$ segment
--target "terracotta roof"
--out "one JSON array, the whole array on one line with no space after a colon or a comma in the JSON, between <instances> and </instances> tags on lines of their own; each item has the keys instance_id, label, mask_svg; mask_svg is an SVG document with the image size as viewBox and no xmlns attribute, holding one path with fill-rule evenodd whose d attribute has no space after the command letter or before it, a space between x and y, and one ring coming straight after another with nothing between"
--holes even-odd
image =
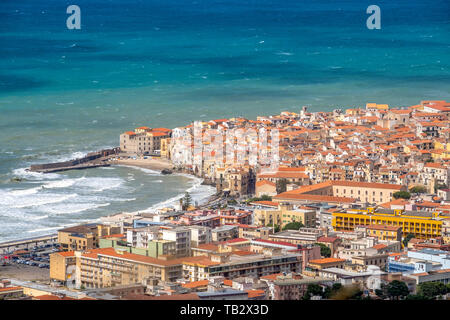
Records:
<instances>
[{"instance_id":1,"label":"terracotta roof","mask_svg":"<svg viewBox=\"0 0 450 320\"><path fill-rule=\"evenodd\" d=\"M189 283L183 284L182 283L182 287L187 288L195 288L207 286L209 284L209 280L201 280L199 281L194 281Z\"/></svg>"},{"instance_id":2,"label":"terracotta roof","mask_svg":"<svg viewBox=\"0 0 450 320\"><path fill-rule=\"evenodd\" d=\"M317 242L327 242L332 243L340 239L337 237L330 237L322 236L317 239Z\"/></svg>"},{"instance_id":3,"label":"terracotta roof","mask_svg":"<svg viewBox=\"0 0 450 320\"><path fill-rule=\"evenodd\" d=\"M344 203L351 203L356 201L356 199L352 198L343 197L325 196L321 195L303 194L293 194L289 192L285 192L275 196L274 199L289 200L303 200L318 201L323 202Z\"/></svg>"},{"instance_id":4,"label":"terracotta roof","mask_svg":"<svg viewBox=\"0 0 450 320\"><path fill-rule=\"evenodd\" d=\"M17 286L16 287L12 287L0 288L0 292L16 291L17 290L23 289L23 287Z\"/></svg>"},{"instance_id":5,"label":"terracotta roof","mask_svg":"<svg viewBox=\"0 0 450 320\"><path fill-rule=\"evenodd\" d=\"M278 207L278 203L277 202L269 201L254 201L249 204L252 204L263 205L267 206Z\"/></svg>"},{"instance_id":6,"label":"terracotta roof","mask_svg":"<svg viewBox=\"0 0 450 320\"><path fill-rule=\"evenodd\" d=\"M265 296L265 291L263 290L246 290L246 291L248 294L248 298L253 298L258 297Z\"/></svg>"},{"instance_id":7,"label":"terracotta roof","mask_svg":"<svg viewBox=\"0 0 450 320\"><path fill-rule=\"evenodd\" d=\"M233 281L229 279L224 279L223 283L224 285L232 287Z\"/></svg>"},{"instance_id":8,"label":"terracotta roof","mask_svg":"<svg viewBox=\"0 0 450 320\"><path fill-rule=\"evenodd\" d=\"M255 185L257 186L255 187L259 187L265 185L269 185L275 187L276 187L276 184L270 181L266 180L259 180L261 181L257 181Z\"/></svg>"},{"instance_id":9,"label":"terracotta roof","mask_svg":"<svg viewBox=\"0 0 450 320\"><path fill-rule=\"evenodd\" d=\"M377 250L383 249L387 247L386 245L382 244L376 244L378 245L373 245L375 246L371 247Z\"/></svg>"},{"instance_id":10,"label":"terracotta roof","mask_svg":"<svg viewBox=\"0 0 450 320\"><path fill-rule=\"evenodd\" d=\"M310 260L309 263L318 264L324 264L340 262L344 262L346 261L345 259L331 258L324 258L320 259Z\"/></svg>"},{"instance_id":11,"label":"terracotta roof","mask_svg":"<svg viewBox=\"0 0 450 320\"><path fill-rule=\"evenodd\" d=\"M260 279L269 280L277 280L278 276L282 276L284 274L280 273L276 273L278 274L272 274L260 277Z\"/></svg>"},{"instance_id":12,"label":"terracotta roof","mask_svg":"<svg viewBox=\"0 0 450 320\"><path fill-rule=\"evenodd\" d=\"M93 249L82 254L81 256L84 257L97 259L99 254L100 255L108 256L112 257L129 260L139 263L151 264L161 266L166 266L179 265L185 262L190 262L200 260L205 257L191 257L172 259L167 260L154 258L137 254L129 253L125 251L122 253L118 253L119 250L116 251L114 248L101 248L99 249Z\"/></svg>"},{"instance_id":13,"label":"terracotta roof","mask_svg":"<svg viewBox=\"0 0 450 320\"><path fill-rule=\"evenodd\" d=\"M59 252L54 253L62 256L65 257L73 257L75 256L75 252L73 251L63 251Z\"/></svg>"}]
</instances>

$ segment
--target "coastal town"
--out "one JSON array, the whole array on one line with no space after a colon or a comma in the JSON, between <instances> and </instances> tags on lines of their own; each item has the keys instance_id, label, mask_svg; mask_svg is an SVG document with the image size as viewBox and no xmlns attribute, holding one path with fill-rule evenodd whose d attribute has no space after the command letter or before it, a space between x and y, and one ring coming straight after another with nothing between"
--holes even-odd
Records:
<instances>
[{"instance_id":1,"label":"coastal town","mask_svg":"<svg viewBox=\"0 0 450 320\"><path fill-rule=\"evenodd\" d=\"M401 108L372 102L354 109L337 109L330 112L309 112L307 107L271 116L258 116L255 121L240 117L196 122L174 129L141 127L120 134L120 147L89 156L95 163L67 162L63 167L43 166L30 168L43 171L116 165L142 166L170 174L185 173L201 178L204 183L215 187L216 193L204 202L196 203L188 192L173 205L147 212L121 212L102 217L100 222L61 228L56 235L0 244L0 299L63 300L354 300L368 299L389 300L448 300L450 294L450 101L422 101L416 105Z\"/></svg>"}]
</instances>

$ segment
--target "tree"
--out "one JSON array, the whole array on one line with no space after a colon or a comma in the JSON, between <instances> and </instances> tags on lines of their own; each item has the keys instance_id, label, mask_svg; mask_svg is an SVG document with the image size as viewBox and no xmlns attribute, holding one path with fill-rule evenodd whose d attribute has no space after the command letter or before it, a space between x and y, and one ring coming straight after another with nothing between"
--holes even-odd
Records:
<instances>
[{"instance_id":1,"label":"tree","mask_svg":"<svg viewBox=\"0 0 450 320\"><path fill-rule=\"evenodd\" d=\"M332 287L326 287L323 294L323 298L328 299L333 298L341 289L343 287L342 284L337 282L332 285Z\"/></svg>"},{"instance_id":2,"label":"tree","mask_svg":"<svg viewBox=\"0 0 450 320\"><path fill-rule=\"evenodd\" d=\"M419 284L418 293L418 294L430 299L434 299L437 296L442 295L447 293L447 289L446 285L440 282L427 282Z\"/></svg>"},{"instance_id":3,"label":"tree","mask_svg":"<svg viewBox=\"0 0 450 320\"><path fill-rule=\"evenodd\" d=\"M248 203L256 201L271 201L272 199L273 198L265 194L260 197L253 197L245 201Z\"/></svg>"},{"instance_id":4,"label":"tree","mask_svg":"<svg viewBox=\"0 0 450 320\"><path fill-rule=\"evenodd\" d=\"M287 188L287 180L284 178L282 179L277 180L276 185L276 190L278 194L284 192L286 192Z\"/></svg>"},{"instance_id":5,"label":"tree","mask_svg":"<svg viewBox=\"0 0 450 320\"><path fill-rule=\"evenodd\" d=\"M409 189L410 193L425 193L427 192L426 187L422 186L415 186Z\"/></svg>"},{"instance_id":6,"label":"tree","mask_svg":"<svg viewBox=\"0 0 450 320\"><path fill-rule=\"evenodd\" d=\"M183 211L188 209L192 202L192 199L189 193L187 191L182 199L180 199L181 206Z\"/></svg>"},{"instance_id":7,"label":"tree","mask_svg":"<svg viewBox=\"0 0 450 320\"><path fill-rule=\"evenodd\" d=\"M387 286L387 295L392 299L393 297L396 301L400 298L405 297L409 294L409 290L405 282L396 280L391 281Z\"/></svg>"},{"instance_id":8,"label":"tree","mask_svg":"<svg viewBox=\"0 0 450 320\"><path fill-rule=\"evenodd\" d=\"M313 296L319 296L323 297L324 293L324 292L321 286L317 284L309 284L307 288L307 290L304 296L303 295L303 299L308 300Z\"/></svg>"},{"instance_id":9,"label":"tree","mask_svg":"<svg viewBox=\"0 0 450 320\"><path fill-rule=\"evenodd\" d=\"M402 198L403 199L409 199L411 198L411 194L409 192L405 191L398 191L393 194L393 197L396 199Z\"/></svg>"},{"instance_id":10,"label":"tree","mask_svg":"<svg viewBox=\"0 0 450 320\"><path fill-rule=\"evenodd\" d=\"M332 291L336 292L338 291L343 287L342 284L337 282L336 284L335 282L332 286Z\"/></svg>"},{"instance_id":11,"label":"tree","mask_svg":"<svg viewBox=\"0 0 450 320\"><path fill-rule=\"evenodd\" d=\"M414 234L408 233L404 238L402 242L405 248L406 247L407 247L410 240L415 237Z\"/></svg>"},{"instance_id":12,"label":"tree","mask_svg":"<svg viewBox=\"0 0 450 320\"><path fill-rule=\"evenodd\" d=\"M314 244L320 246L321 250L320 248L321 256L322 256L326 258L331 257L331 249L327 246L324 244L320 243L316 243Z\"/></svg>"},{"instance_id":13,"label":"tree","mask_svg":"<svg viewBox=\"0 0 450 320\"><path fill-rule=\"evenodd\" d=\"M305 226L301 223L303 222L298 222L294 221L294 222L289 223L284 226L283 230L299 230L301 228Z\"/></svg>"},{"instance_id":14,"label":"tree","mask_svg":"<svg viewBox=\"0 0 450 320\"><path fill-rule=\"evenodd\" d=\"M360 288L359 285L354 284L352 285L346 286L342 286L332 297L333 300L361 300L362 298L363 292Z\"/></svg>"}]
</instances>

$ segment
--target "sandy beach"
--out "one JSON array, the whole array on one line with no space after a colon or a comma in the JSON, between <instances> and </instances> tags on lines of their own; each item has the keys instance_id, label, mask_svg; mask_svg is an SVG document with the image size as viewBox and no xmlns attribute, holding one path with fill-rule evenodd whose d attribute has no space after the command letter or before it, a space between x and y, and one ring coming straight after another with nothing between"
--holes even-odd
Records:
<instances>
[{"instance_id":1,"label":"sandy beach","mask_svg":"<svg viewBox=\"0 0 450 320\"><path fill-rule=\"evenodd\" d=\"M116 165L121 165L134 166L153 170L157 170L159 171L165 169L173 169L174 165L169 161L164 159L147 158L149 159L123 159L111 161L111 164Z\"/></svg>"}]
</instances>

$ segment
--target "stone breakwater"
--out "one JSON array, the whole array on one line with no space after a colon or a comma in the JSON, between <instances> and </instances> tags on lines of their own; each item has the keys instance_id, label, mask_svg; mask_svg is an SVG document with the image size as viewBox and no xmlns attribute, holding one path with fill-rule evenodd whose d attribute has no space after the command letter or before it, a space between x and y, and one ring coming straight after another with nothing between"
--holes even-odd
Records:
<instances>
[{"instance_id":1,"label":"stone breakwater","mask_svg":"<svg viewBox=\"0 0 450 320\"><path fill-rule=\"evenodd\" d=\"M84 157L76 159L63 162L32 165L28 170L34 172L48 173L55 172L71 170L111 166L108 161L110 157L116 155L120 152L119 148L113 148L111 149L106 149L96 152L89 153Z\"/></svg>"}]
</instances>

